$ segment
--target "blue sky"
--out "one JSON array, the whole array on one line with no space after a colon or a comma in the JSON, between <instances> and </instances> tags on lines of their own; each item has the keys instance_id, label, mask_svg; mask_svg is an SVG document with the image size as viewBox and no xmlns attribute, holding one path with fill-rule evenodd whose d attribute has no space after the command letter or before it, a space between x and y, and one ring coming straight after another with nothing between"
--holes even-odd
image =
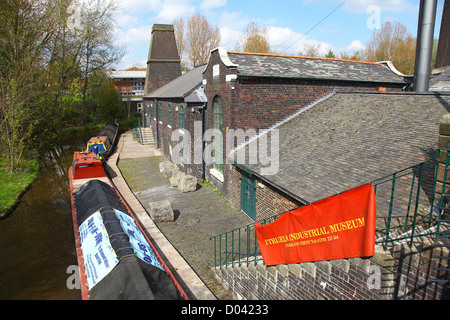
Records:
<instances>
[{"instance_id":1,"label":"blue sky","mask_svg":"<svg viewBox=\"0 0 450 320\"><path fill-rule=\"evenodd\" d=\"M350 54L357 50L363 49L369 40L373 31L386 21L397 21L403 23L415 38L417 31L419 0L282 0L276 1L258 0L116 0L121 8L116 17L117 26L116 41L126 47L127 53L116 68L121 69L133 66L145 67L149 48L152 25L156 23L171 23L178 15L186 19L196 13L201 13L221 30L221 45L228 50L234 50L242 32L251 20L268 29L269 39L272 49L278 53L298 55L306 46L319 43L322 55L331 49L337 56L344 51ZM444 0L438 0L435 31L435 38L438 38ZM316 26L326 16L325 20Z\"/></svg>"}]
</instances>

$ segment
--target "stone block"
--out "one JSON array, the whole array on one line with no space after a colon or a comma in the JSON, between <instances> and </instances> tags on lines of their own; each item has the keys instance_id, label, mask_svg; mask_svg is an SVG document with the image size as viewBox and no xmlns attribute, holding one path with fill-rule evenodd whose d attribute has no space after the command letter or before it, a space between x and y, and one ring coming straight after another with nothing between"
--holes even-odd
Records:
<instances>
[{"instance_id":1,"label":"stone block","mask_svg":"<svg viewBox=\"0 0 450 320\"><path fill-rule=\"evenodd\" d=\"M170 185L173 187L178 187L179 184L181 179L182 179L185 174L182 172L178 170L173 170L172 173L171 177L169 179Z\"/></svg>"},{"instance_id":2,"label":"stone block","mask_svg":"<svg viewBox=\"0 0 450 320\"><path fill-rule=\"evenodd\" d=\"M350 264L348 260L344 259L338 259L336 260L331 260L330 263L332 266L344 272L344 273L348 273L349 272Z\"/></svg>"},{"instance_id":3,"label":"stone block","mask_svg":"<svg viewBox=\"0 0 450 320\"><path fill-rule=\"evenodd\" d=\"M178 169L177 166L169 161L162 161L161 163L160 161L159 167L160 173L162 173L165 177L170 178L172 175L173 170L177 170Z\"/></svg>"},{"instance_id":4,"label":"stone block","mask_svg":"<svg viewBox=\"0 0 450 320\"><path fill-rule=\"evenodd\" d=\"M441 135L450 136L450 114L446 114L440 119L439 134Z\"/></svg>"},{"instance_id":5,"label":"stone block","mask_svg":"<svg viewBox=\"0 0 450 320\"><path fill-rule=\"evenodd\" d=\"M196 191L197 187L197 180L194 176L190 175L185 175L179 180L178 185L178 189L183 192L189 192Z\"/></svg>"},{"instance_id":6,"label":"stone block","mask_svg":"<svg viewBox=\"0 0 450 320\"><path fill-rule=\"evenodd\" d=\"M161 222L174 221L174 213L170 204L169 200L165 199L160 201L150 203L150 210L149 214L151 218L154 222Z\"/></svg>"},{"instance_id":7,"label":"stone block","mask_svg":"<svg viewBox=\"0 0 450 320\"><path fill-rule=\"evenodd\" d=\"M316 261L315 264L316 267L324 272L328 275L330 275L331 274L332 266L330 262L328 261Z\"/></svg>"},{"instance_id":8,"label":"stone block","mask_svg":"<svg viewBox=\"0 0 450 320\"><path fill-rule=\"evenodd\" d=\"M438 148L449 149L450 149L450 136L444 135L440 135L438 139Z\"/></svg>"}]
</instances>

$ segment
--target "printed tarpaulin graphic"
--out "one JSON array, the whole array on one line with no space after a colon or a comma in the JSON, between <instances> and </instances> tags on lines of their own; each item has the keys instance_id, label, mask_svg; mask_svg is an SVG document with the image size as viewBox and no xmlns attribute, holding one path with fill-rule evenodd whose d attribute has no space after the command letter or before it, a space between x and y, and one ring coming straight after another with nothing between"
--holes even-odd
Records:
<instances>
[{"instance_id":1,"label":"printed tarpaulin graphic","mask_svg":"<svg viewBox=\"0 0 450 320\"><path fill-rule=\"evenodd\" d=\"M122 212L120 210L114 209L114 211L117 217L121 222L121 226L124 231L130 239L130 243L134 250L136 254L139 258L147 263L165 271L163 267L157 258L141 231L137 226L133 218Z\"/></svg>"},{"instance_id":2,"label":"printed tarpaulin graphic","mask_svg":"<svg viewBox=\"0 0 450 320\"><path fill-rule=\"evenodd\" d=\"M93 287L107 275L117 265L119 261L116 256L116 254L109 241L109 237L104 225L102 217L98 210L82 223L79 227L81 246L83 254L89 290Z\"/></svg>"},{"instance_id":3,"label":"printed tarpaulin graphic","mask_svg":"<svg viewBox=\"0 0 450 320\"><path fill-rule=\"evenodd\" d=\"M375 248L375 228L376 202L374 190L372 184L367 184L299 208L284 214L274 222L265 225L255 222L256 235L263 259L266 265L273 265L359 257L373 256Z\"/></svg>"}]
</instances>

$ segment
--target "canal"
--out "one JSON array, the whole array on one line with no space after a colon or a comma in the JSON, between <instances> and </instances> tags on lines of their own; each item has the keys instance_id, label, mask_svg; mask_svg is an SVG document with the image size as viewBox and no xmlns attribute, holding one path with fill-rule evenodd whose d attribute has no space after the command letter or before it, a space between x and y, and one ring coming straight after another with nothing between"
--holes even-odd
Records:
<instances>
[{"instance_id":1,"label":"canal","mask_svg":"<svg viewBox=\"0 0 450 320\"><path fill-rule=\"evenodd\" d=\"M41 172L39 176L22 198L16 209L5 218L0 220L0 252L2 256L0 260L0 299L27 300L48 300L81 299L80 290L69 289L66 284L69 277L73 275L72 271L67 267L77 265L77 263L72 222L68 175L67 171L71 164L73 157L73 152L82 150L90 137L97 132L85 132L65 141L61 139L55 146L41 153Z\"/></svg>"}]
</instances>

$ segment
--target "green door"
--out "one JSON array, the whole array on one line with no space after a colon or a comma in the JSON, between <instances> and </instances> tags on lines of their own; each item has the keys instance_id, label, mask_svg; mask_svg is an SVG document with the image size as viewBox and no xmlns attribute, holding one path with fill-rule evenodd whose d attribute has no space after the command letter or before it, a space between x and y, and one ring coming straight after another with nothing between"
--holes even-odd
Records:
<instances>
[{"instance_id":1,"label":"green door","mask_svg":"<svg viewBox=\"0 0 450 320\"><path fill-rule=\"evenodd\" d=\"M245 212L251 219L255 220L255 204L256 200L255 193L255 181L250 174L245 172L241 172L241 210Z\"/></svg>"}]
</instances>

